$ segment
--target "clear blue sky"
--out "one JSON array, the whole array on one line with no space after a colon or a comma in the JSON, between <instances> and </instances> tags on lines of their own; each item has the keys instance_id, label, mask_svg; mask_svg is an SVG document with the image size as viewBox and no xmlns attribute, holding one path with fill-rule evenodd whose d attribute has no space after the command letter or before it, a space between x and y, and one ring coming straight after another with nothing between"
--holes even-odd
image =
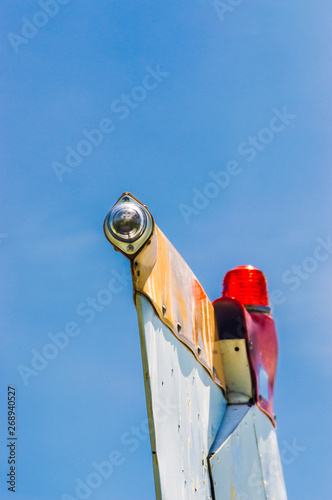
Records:
<instances>
[{"instance_id":1,"label":"clear blue sky","mask_svg":"<svg viewBox=\"0 0 332 500\"><path fill-rule=\"evenodd\" d=\"M236 265L251 264L263 270L277 299L274 308L280 347L275 401L280 449L285 451L284 475L290 500L330 500L331 442L331 284L332 280L331 173L331 2L246 0L224 12L210 1L152 2L145 1L13 1L3 0L1 7L1 216L0 233L1 278L0 498L12 498L3 482L7 473L6 422L7 385L15 385L17 392L18 433L17 500L60 500L65 493L74 497L76 477L83 481L95 470L92 463L105 461L113 451L122 453L112 472L90 495L91 500L153 500L154 488L149 440L139 427L146 417L146 410L136 313L133 304L128 262L107 243L102 228L104 216L123 191L130 191L150 208L160 228L188 262L212 300L220 296L223 274ZM50 358L46 367L22 377L17 367L30 367L34 353L41 352L56 334L66 329L75 335L63 349L47 351ZM111 302L89 313L88 299L100 298L112 277L114 289ZM211 183L217 174L223 188Z\"/></svg>"}]
</instances>

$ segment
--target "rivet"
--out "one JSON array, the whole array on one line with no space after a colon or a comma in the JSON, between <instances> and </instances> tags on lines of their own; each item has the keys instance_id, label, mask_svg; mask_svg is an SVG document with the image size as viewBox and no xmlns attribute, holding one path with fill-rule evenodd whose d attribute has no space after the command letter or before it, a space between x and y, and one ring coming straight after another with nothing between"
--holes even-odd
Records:
<instances>
[{"instance_id":1,"label":"rivet","mask_svg":"<svg viewBox=\"0 0 332 500\"><path fill-rule=\"evenodd\" d=\"M178 430L180 430L180 424L178 424Z\"/></svg>"},{"instance_id":2,"label":"rivet","mask_svg":"<svg viewBox=\"0 0 332 500\"><path fill-rule=\"evenodd\" d=\"M249 344L249 350L252 350L253 348L253 343L250 339Z\"/></svg>"},{"instance_id":3,"label":"rivet","mask_svg":"<svg viewBox=\"0 0 332 500\"><path fill-rule=\"evenodd\" d=\"M199 345L197 348L198 355L202 354L201 353L201 348Z\"/></svg>"},{"instance_id":4,"label":"rivet","mask_svg":"<svg viewBox=\"0 0 332 500\"><path fill-rule=\"evenodd\" d=\"M123 202L129 202L130 200L131 199L127 196L124 196L122 199Z\"/></svg>"},{"instance_id":5,"label":"rivet","mask_svg":"<svg viewBox=\"0 0 332 500\"><path fill-rule=\"evenodd\" d=\"M130 244L127 246L127 251L133 251L134 250L134 246Z\"/></svg>"},{"instance_id":6,"label":"rivet","mask_svg":"<svg viewBox=\"0 0 332 500\"><path fill-rule=\"evenodd\" d=\"M178 322L177 324L177 330L180 334L181 328L181 326Z\"/></svg>"},{"instance_id":7,"label":"rivet","mask_svg":"<svg viewBox=\"0 0 332 500\"><path fill-rule=\"evenodd\" d=\"M166 308L163 304L162 308L162 312L164 316L166 313Z\"/></svg>"}]
</instances>

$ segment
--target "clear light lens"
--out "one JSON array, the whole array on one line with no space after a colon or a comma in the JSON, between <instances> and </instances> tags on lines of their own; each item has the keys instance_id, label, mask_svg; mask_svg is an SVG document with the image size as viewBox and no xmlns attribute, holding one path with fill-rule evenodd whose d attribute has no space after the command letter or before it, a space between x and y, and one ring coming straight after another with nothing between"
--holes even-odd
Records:
<instances>
[{"instance_id":1,"label":"clear light lens","mask_svg":"<svg viewBox=\"0 0 332 500\"><path fill-rule=\"evenodd\" d=\"M121 241L130 243L136 241L143 233L147 225L147 220L146 215L139 205L137 205L131 202L124 202L115 206L111 211L108 217L107 224L112 235L117 239Z\"/></svg>"}]
</instances>

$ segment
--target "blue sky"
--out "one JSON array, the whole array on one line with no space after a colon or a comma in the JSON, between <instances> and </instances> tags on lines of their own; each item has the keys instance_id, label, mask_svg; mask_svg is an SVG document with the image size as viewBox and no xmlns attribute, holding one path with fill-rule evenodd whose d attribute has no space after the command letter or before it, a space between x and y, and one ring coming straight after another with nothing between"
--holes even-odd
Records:
<instances>
[{"instance_id":1,"label":"blue sky","mask_svg":"<svg viewBox=\"0 0 332 500\"><path fill-rule=\"evenodd\" d=\"M7 386L14 385L17 391L17 500L60 500L64 494L74 496L77 477L84 481L96 464L113 456L115 464L111 475L91 492L90 499L148 500L155 498L149 440L141 428L146 412L136 313L133 304L128 262L108 244L101 229L106 213L123 191L130 191L150 208L159 226L192 268L212 301L220 295L223 275L234 266L251 263L266 274L271 292L278 289L274 312L279 338L280 352L275 399L280 450L290 450L283 468L289 500L330 500L331 438L331 307L332 257L330 140L331 136L331 2L242 1L223 14L211 1L151 2L30 1L12 2L4 0L1 5L1 210L0 241L1 267L1 354L0 429L6 429ZM44 368L24 380L17 369L21 365L30 366L34 353L41 352L51 336L67 329L75 335ZM111 279L116 289L111 302L88 316L81 314ZM6 430L1 430L0 498L11 498L4 484L7 467ZM228 181L219 190L211 187L211 172ZM96 145L82 143L92 132ZM224 177L233 160L232 175ZM77 148L83 154L68 157ZM143 82L153 88L141 91Z\"/></svg>"}]
</instances>

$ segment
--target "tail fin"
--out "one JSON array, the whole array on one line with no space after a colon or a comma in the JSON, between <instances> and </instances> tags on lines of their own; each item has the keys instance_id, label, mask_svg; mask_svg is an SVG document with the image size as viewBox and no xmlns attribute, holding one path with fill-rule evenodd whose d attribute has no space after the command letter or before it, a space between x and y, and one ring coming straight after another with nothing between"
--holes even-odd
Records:
<instances>
[{"instance_id":1,"label":"tail fin","mask_svg":"<svg viewBox=\"0 0 332 500\"><path fill-rule=\"evenodd\" d=\"M129 193L123 194L105 219L105 234L114 246L130 259L134 290L134 299L138 316L157 500L287 500L276 437L273 407L273 394L277 355L277 340L273 321L265 306L254 311L234 298L224 297L211 304L199 282L186 263L155 224L151 212Z\"/></svg>"}]
</instances>

